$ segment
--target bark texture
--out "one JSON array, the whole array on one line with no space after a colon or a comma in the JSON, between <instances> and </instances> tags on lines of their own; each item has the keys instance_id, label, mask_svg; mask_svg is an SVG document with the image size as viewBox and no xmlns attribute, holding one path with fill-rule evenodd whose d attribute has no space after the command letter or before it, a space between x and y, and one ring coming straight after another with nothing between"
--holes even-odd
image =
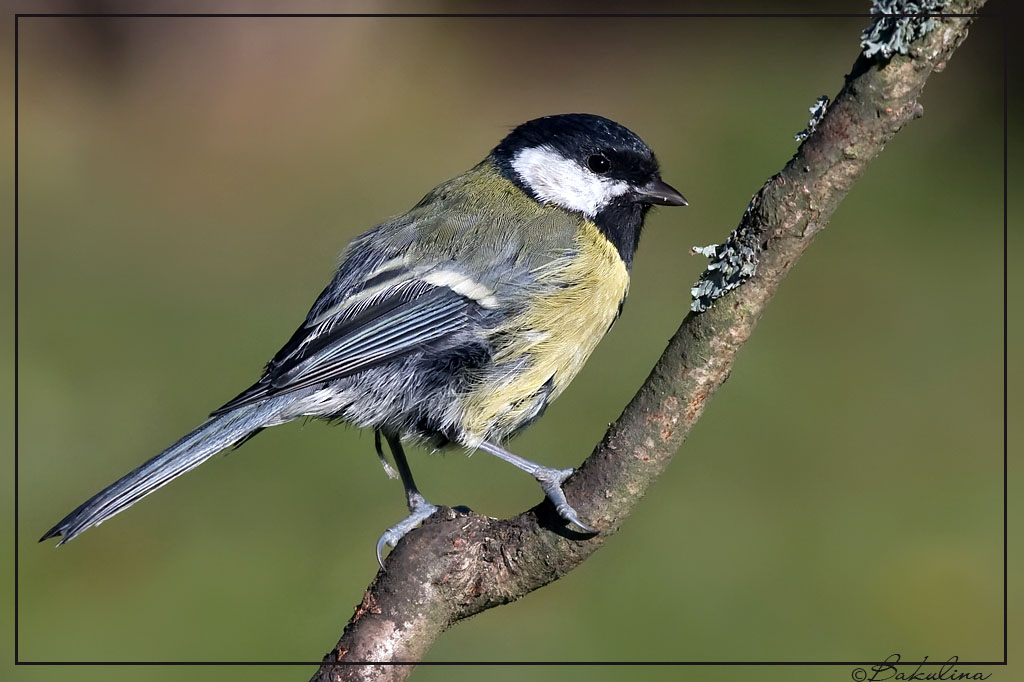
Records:
<instances>
[{"instance_id":1,"label":"bark texture","mask_svg":"<svg viewBox=\"0 0 1024 682\"><path fill-rule=\"evenodd\" d=\"M910 54L879 63L860 56L824 118L782 170L761 186L744 215L740 227L755 234L761 250L755 276L702 313L688 314L641 388L589 457L563 487L571 503L600 533L591 537L570 533L547 501L511 519L500 520L444 509L402 540L368 588L337 645L325 657L313 681L404 680L441 632L475 613L510 602L567 574L611 537L671 461L717 388L726 380L737 352L750 336L763 310L784 278L873 159L902 127L924 113L918 100L928 76L941 69L967 33L970 17L944 17L937 28L913 44ZM976 13L986 0L959 0L947 12Z\"/></svg>"}]
</instances>

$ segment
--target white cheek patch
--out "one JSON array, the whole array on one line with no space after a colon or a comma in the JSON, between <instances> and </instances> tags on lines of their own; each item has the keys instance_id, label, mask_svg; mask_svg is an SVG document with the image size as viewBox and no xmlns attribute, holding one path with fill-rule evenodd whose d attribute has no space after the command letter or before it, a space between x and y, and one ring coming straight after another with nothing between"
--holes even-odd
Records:
<instances>
[{"instance_id":1,"label":"white cheek patch","mask_svg":"<svg viewBox=\"0 0 1024 682\"><path fill-rule=\"evenodd\" d=\"M615 198L626 193L629 189L627 183L604 178L581 166L547 145L520 150L512 160L512 166L526 185L544 202L553 203L570 210L578 211L592 218Z\"/></svg>"}]
</instances>

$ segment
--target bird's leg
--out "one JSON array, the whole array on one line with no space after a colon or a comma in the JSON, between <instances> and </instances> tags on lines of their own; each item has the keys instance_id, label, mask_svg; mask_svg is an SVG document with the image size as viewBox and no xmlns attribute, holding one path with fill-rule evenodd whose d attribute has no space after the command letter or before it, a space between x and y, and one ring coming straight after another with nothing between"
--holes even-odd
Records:
<instances>
[{"instance_id":1,"label":"bird's leg","mask_svg":"<svg viewBox=\"0 0 1024 682\"><path fill-rule=\"evenodd\" d=\"M404 453L400 440L396 435L385 433L385 437L391 450L394 461L404 486L410 513L408 517L386 530L379 539L376 546L376 552L379 564L383 570L382 552L385 545L394 548L401 538L435 512L439 508L426 501L416 487L412 474ZM379 436L375 436L375 444L379 445ZM379 453L383 457L380 448Z\"/></svg>"},{"instance_id":2,"label":"bird's leg","mask_svg":"<svg viewBox=\"0 0 1024 682\"><path fill-rule=\"evenodd\" d=\"M384 454L382 446L381 434L379 429L374 429L374 444L376 452L384 469L387 476L391 479L398 478L399 474L389 463Z\"/></svg>"},{"instance_id":3,"label":"bird's leg","mask_svg":"<svg viewBox=\"0 0 1024 682\"><path fill-rule=\"evenodd\" d=\"M543 466L525 459L493 443L485 441L480 444L479 448L506 461L533 476L538 482L546 495L554 505L558 513L562 518L581 532L591 534L598 532L580 520L578 513L568 502L561 485L573 472L572 468L559 470Z\"/></svg>"}]
</instances>

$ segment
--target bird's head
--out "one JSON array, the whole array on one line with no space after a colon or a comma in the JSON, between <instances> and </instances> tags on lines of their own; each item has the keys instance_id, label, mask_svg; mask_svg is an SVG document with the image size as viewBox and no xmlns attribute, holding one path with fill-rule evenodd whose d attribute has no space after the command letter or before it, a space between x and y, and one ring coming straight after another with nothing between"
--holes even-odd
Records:
<instances>
[{"instance_id":1,"label":"bird's head","mask_svg":"<svg viewBox=\"0 0 1024 682\"><path fill-rule=\"evenodd\" d=\"M492 152L492 157L502 174L539 202L554 204L594 219L605 210L617 204L625 204L682 206L687 204L684 197L661 179L658 163L652 151L636 134L614 121L593 114L563 114L534 119L515 128Z\"/></svg>"},{"instance_id":2,"label":"bird's head","mask_svg":"<svg viewBox=\"0 0 1024 682\"><path fill-rule=\"evenodd\" d=\"M536 201L580 214L593 221L616 247L627 264L631 262L647 210L653 205L684 206L688 203L681 193L662 180L654 153L636 134L614 121L593 114L561 114L534 119L518 126L491 152L491 159L501 174Z\"/></svg>"}]
</instances>

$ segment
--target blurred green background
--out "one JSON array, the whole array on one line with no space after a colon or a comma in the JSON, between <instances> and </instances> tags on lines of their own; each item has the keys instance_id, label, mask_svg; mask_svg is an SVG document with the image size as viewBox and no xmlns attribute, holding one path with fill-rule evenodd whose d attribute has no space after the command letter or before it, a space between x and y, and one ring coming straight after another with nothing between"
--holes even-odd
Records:
<instances>
[{"instance_id":1,"label":"blurred green background","mask_svg":"<svg viewBox=\"0 0 1024 682\"><path fill-rule=\"evenodd\" d=\"M314 423L276 427L58 550L35 539L77 504L174 440L251 382L300 321L350 238L416 202L430 187L476 163L513 125L538 115L579 110L603 114L636 130L659 154L665 179L689 197L689 209L657 212L648 222L624 316L565 395L512 449L553 466L581 462L644 378L689 305L688 289L706 263L689 246L720 242L736 224L751 194L789 158L816 96L836 93L854 58L864 19L189 19L22 19L20 25L19 426L19 655L21 660L317 660L330 649L377 568L372 546L383 529L405 515L401 486L380 471L369 432ZM996 660L1002 658L1002 138L1001 21L979 20L966 43L924 92L925 117L903 130L869 169L781 290L724 386L662 480L608 545L567 577L511 605L485 613L441 636L431 660L879 660L897 651L905 658ZM414 452L411 462L427 499L496 516L511 516L541 499L533 480L491 457ZM74 671L78 680L306 679L312 669L88 668ZM621 679L626 668L422 668L415 680ZM463 11L480 8L455 3L306 5L286 11ZM644 669L647 678L748 679L750 669ZM758 679L849 679L846 669L769 668ZM145 11L284 11L257 4L146 6ZM729 6L734 11L814 11L816 2ZM52 680L57 669L21 667L17 680ZM10 572L13 540L3 528L1 574ZM12 467L3 466L0 495L10 509ZM102 2L87 9L140 11L137 6ZM864 11L867 2L844 2L828 11ZM708 3L649 9L722 10ZM1020 263L1022 243L1013 233L1010 262ZM13 642L12 623L3 622L0 639ZM1020 415L1020 393L1011 395L1010 415Z\"/></svg>"}]
</instances>

